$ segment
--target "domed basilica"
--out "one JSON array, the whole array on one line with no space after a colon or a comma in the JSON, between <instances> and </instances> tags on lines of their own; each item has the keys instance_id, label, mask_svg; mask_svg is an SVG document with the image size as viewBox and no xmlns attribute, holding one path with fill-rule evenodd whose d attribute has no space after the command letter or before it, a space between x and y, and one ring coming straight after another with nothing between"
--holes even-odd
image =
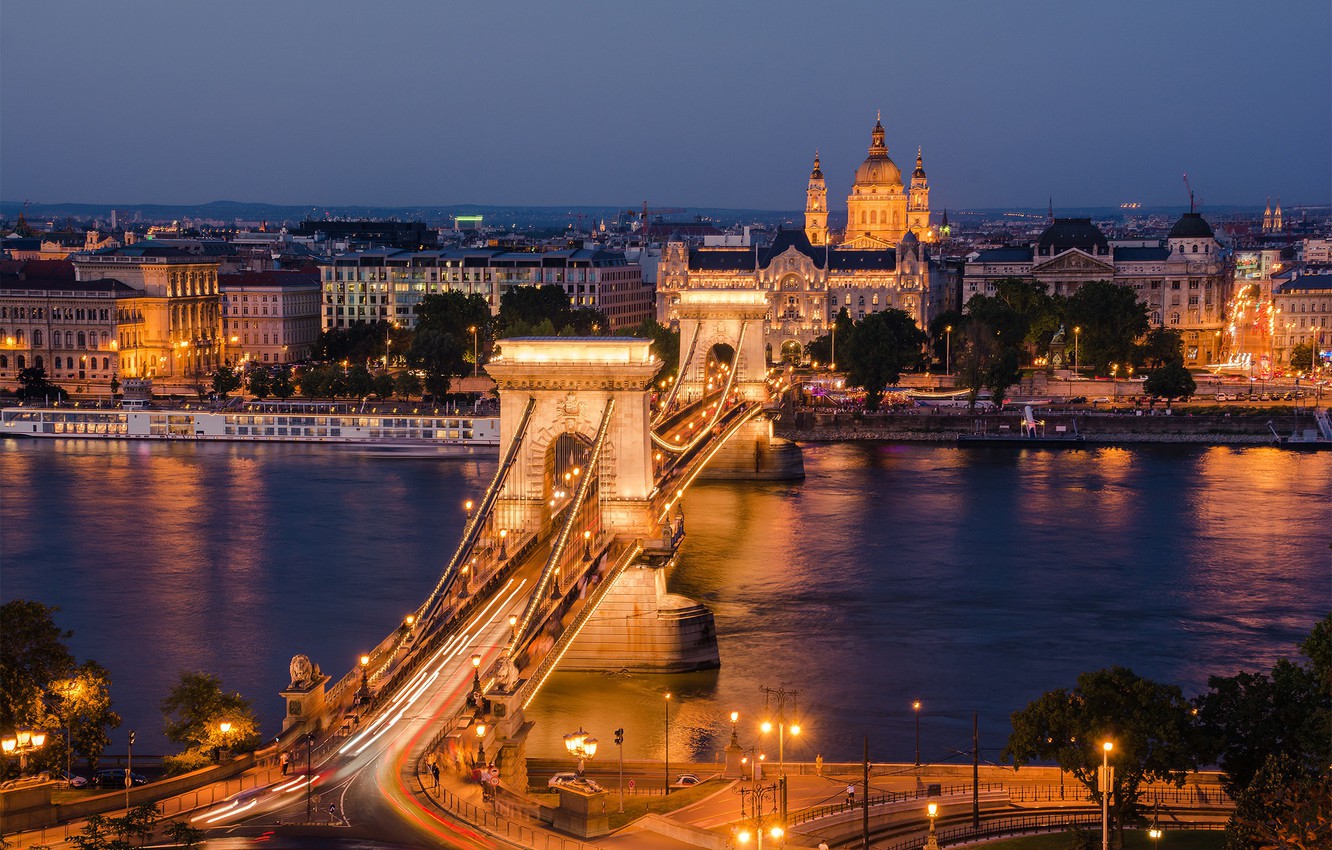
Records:
<instances>
[{"instance_id":1,"label":"domed basilica","mask_svg":"<svg viewBox=\"0 0 1332 850\"><path fill-rule=\"evenodd\" d=\"M921 243L936 241L929 223L928 186L920 152L908 185L889 154L881 121L876 119L868 155L859 168L847 202L848 224L841 234L830 229L826 185L818 153L808 182L804 229L780 230L767 245L723 240L698 245L674 238L663 247L657 283L658 320L669 325L677 323L680 292L689 289L756 289L766 292L770 308L763 325L769 359L803 360L808 343L828 333L837 315L844 310L855 320L888 308L902 309L923 328L929 319L932 267Z\"/></svg>"}]
</instances>

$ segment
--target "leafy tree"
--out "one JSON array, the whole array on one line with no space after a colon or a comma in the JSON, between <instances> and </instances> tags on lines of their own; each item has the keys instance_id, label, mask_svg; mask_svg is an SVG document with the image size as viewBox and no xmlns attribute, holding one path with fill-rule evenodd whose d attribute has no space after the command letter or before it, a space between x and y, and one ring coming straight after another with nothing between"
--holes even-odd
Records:
<instances>
[{"instance_id":1,"label":"leafy tree","mask_svg":"<svg viewBox=\"0 0 1332 850\"><path fill-rule=\"evenodd\" d=\"M981 389L990 389L995 405L1002 405L1008 388L1020 381L1021 373L1019 364L1018 345L1008 342L986 322L970 316L963 326L963 333L959 342L961 346L957 372L969 390L968 403L973 409L978 399ZM1018 338L1011 332L1016 330L1016 326L1009 324L1010 340Z\"/></svg>"},{"instance_id":2,"label":"leafy tree","mask_svg":"<svg viewBox=\"0 0 1332 850\"><path fill-rule=\"evenodd\" d=\"M381 400L387 399L393 395L396 383L393 376L387 372L381 371L373 375L373 385L372 394Z\"/></svg>"},{"instance_id":3,"label":"leafy tree","mask_svg":"<svg viewBox=\"0 0 1332 850\"><path fill-rule=\"evenodd\" d=\"M184 821L173 821L167 825L165 831L168 838L186 850L193 850L202 846L207 834L201 829L195 827Z\"/></svg>"},{"instance_id":4,"label":"leafy tree","mask_svg":"<svg viewBox=\"0 0 1332 850\"><path fill-rule=\"evenodd\" d=\"M1096 777L1103 756L1102 741L1113 741L1110 762L1116 769L1112 791L1116 824L1121 837L1125 823L1136 821L1139 815L1138 799L1142 782L1152 780L1183 784L1186 772L1196 766L1191 707L1177 686L1160 684L1140 677L1127 668L1117 667L1079 675L1076 688L1051 690L1012 716L1012 732L1000 758L1018 766L1036 760L1053 761L1085 785L1099 804Z\"/></svg>"},{"instance_id":5,"label":"leafy tree","mask_svg":"<svg viewBox=\"0 0 1332 850\"><path fill-rule=\"evenodd\" d=\"M211 383L212 389L219 397L225 399L229 393L239 389L242 385L242 377L231 366L223 365L214 372Z\"/></svg>"},{"instance_id":6,"label":"leafy tree","mask_svg":"<svg viewBox=\"0 0 1332 850\"><path fill-rule=\"evenodd\" d=\"M78 755L86 760L90 771L95 771L100 755L110 743L109 729L121 726L121 717L111 709L109 672L95 661L89 660L78 666L70 677L52 682L51 691L55 698L53 705L56 714L69 729L71 748Z\"/></svg>"},{"instance_id":7,"label":"leafy tree","mask_svg":"<svg viewBox=\"0 0 1332 850\"><path fill-rule=\"evenodd\" d=\"M1062 320L1063 307L1062 299L1049 295L1045 284L1020 278L1005 278L996 283L996 298L1025 319L1027 327L1022 341L1029 359L1047 350Z\"/></svg>"},{"instance_id":8,"label":"leafy tree","mask_svg":"<svg viewBox=\"0 0 1332 850\"><path fill-rule=\"evenodd\" d=\"M1187 368L1180 362L1173 362L1153 371L1144 382L1143 389L1148 395L1166 398L1168 408L1173 398L1187 398L1197 391L1196 382Z\"/></svg>"},{"instance_id":9,"label":"leafy tree","mask_svg":"<svg viewBox=\"0 0 1332 850\"><path fill-rule=\"evenodd\" d=\"M847 345L846 360L850 382L865 389L867 409L878 410L887 386L896 383L904 370L919 363L928 337L917 326L914 319L903 310L888 309L868 315L855 325Z\"/></svg>"},{"instance_id":10,"label":"leafy tree","mask_svg":"<svg viewBox=\"0 0 1332 850\"><path fill-rule=\"evenodd\" d=\"M1183 336L1178 330L1171 328L1153 328L1147 334L1145 340L1139 349L1139 355L1135 361L1149 369L1158 369L1171 364L1183 364Z\"/></svg>"},{"instance_id":11,"label":"leafy tree","mask_svg":"<svg viewBox=\"0 0 1332 850\"><path fill-rule=\"evenodd\" d=\"M1139 302L1133 289L1106 281L1092 281L1081 286L1064 304L1068 323L1081 327L1079 359L1081 366L1090 366L1098 374L1109 374L1110 363L1131 363L1135 352L1135 342L1149 330L1146 304Z\"/></svg>"},{"instance_id":12,"label":"leafy tree","mask_svg":"<svg viewBox=\"0 0 1332 850\"><path fill-rule=\"evenodd\" d=\"M567 314L559 335L564 336L593 336L608 335L610 331L610 324L608 318L601 311L591 307L583 307L572 310Z\"/></svg>"},{"instance_id":13,"label":"leafy tree","mask_svg":"<svg viewBox=\"0 0 1332 850\"><path fill-rule=\"evenodd\" d=\"M519 335L516 331L521 328L539 325L544 320L548 320L557 328L564 327L572 310L570 299L561 286L553 284L538 286L522 286L514 287L502 294L498 318L502 336L511 337Z\"/></svg>"},{"instance_id":14,"label":"leafy tree","mask_svg":"<svg viewBox=\"0 0 1332 850\"><path fill-rule=\"evenodd\" d=\"M395 388L398 395L403 398L409 398L412 396L420 395L422 391L422 384L420 378L412 371L408 370L399 373L395 378Z\"/></svg>"},{"instance_id":15,"label":"leafy tree","mask_svg":"<svg viewBox=\"0 0 1332 850\"><path fill-rule=\"evenodd\" d=\"M31 600L15 599L0 606L0 700L0 729L13 729L20 726L33 725L41 718L42 701L51 682L70 677L75 668L75 659L64 642L73 634L58 628L53 617L56 609Z\"/></svg>"},{"instance_id":16,"label":"leafy tree","mask_svg":"<svg viewBox=\"0 0 1332 850\"><path fill-rule=\"evenodd\" d=\"M1332 694L1327 687L1332 666L1332 614L1320 621L1300 647L1308 662L1301 665L1281 658L1269 674L1242 672L1230 677L1212 676L1208 681L1209 692L1194 699L1201 734L1204 760L1215 761L1225 774L1223 785L1235 799L1252 783L1269 756L1278 755L1287 761L1281 769L1288 774L1292 768L1315 774L1332 748Z\"/></svg>"},{"instance_id":17,"label":"leafy tree","mask_svg":"<svg viewBox=\"0 0 1332 850\"><path fill-rule=\"evenodd\" d=\"M945 362L952 354L955 341L950 338L955 334L960 342L962 329L964 322L964 316L959 312L950 310L939 314L929 322L929 335L932 342L932 350L935 360L947 368L949 364ZM952 334L949 333L948 328L952 328Z\"/></svg>"},{"instance_id":18,"label":"leafy tree","mask_svg":"<svg viewBox=\"0 0 1332 850\"><path fill-rule=\"evenodd\" d=\"M211 389L211 382L205 372L200 368L194 368L186 374L186 383L189 388L194 391L198 398L201 402L206 400Z\"/></svg>"},{"instance_id":19,"label":"leafy tree","mask_svg":"<svg viewBox=\"0 0 1332 850\"><path fill-rule=\"evenodd\" d=\"M1313 365L1314 351L1313 346L1308 343L1297 343L1292 348L1290 352L1290 366L1293 370L1302 371L1310 371Z\"/></svg>"},{"instance_id":20,"label":"leafy tree","mask_svg":"<svg viewBox=\"0 0 1332 850\"><path fill-rule=\"evenodd\" d=\"M138 846L142 847L153 834L161 815L161 809L154 803L149 802L134 806L122 816L110 820L113 827L127 844L132 846L133 839L138 839Z\"/></svg>"},{"instance_id":21,"label":"leafy tree","mask_svg":"<svg viewBox=\"0 0 1332 850\"><path fill-rule=\"evenodd\" d=\"M418 324L406 360L409 366L425 372L425 389L437 397L447 394L452 377L471 374L474 346L472 328L476 328L475 347L478 357L488 349L490 321L489 306L483 296L451 292L424 297L417 305Z\"/></svg>"},{"instance_id":22,"label":"leafy tree","mask_svg":"<svg viewBox=\"0 0 1332 850\"><path fill-rule=\"evenodd\" d=\"M281 365L272 376L270 385L273 395L281 399L285 400L291 397L295 393L295 388L292 381L290 368Z\"/></svg>"},{"instance_id":23,"label":"leafy tree","mask_svg":"<svg viewBox=\"0 0 1332 850\"><path fill-rule=\"evenodd\" d=\"M315 398L328 397L332 374L330 367L308 367L301 370L298 376L298 380L301 396L308 398Z\"/></svg>"},{"instance_id":24,"label":"leafy tree","mask_svg":"<svg viewBox=\"0 0 1332 850\"><path fill-rule=\"evenodd\" d=\"M679 368L680 344L680 332L662 325L650 317L630 332L633 337L652 340L651 351L664 365L657 377L661 380L676 376Z\"/></svg>"},{"instance_id":25,"label":"leafy tree","mask_svg":"<svg viewBox=\"0 0 1332 850\"><path fill-rule=\"evenodd\" d=\"M271 394L272 382L272 377L267 368L252 366L246 376L247 392L258 399L265 399Z\"/></svg>"},{"instance_id":26,"label":"leafy tree","mask_svg":"<svg viewBox=\"0 0 1332 850\"><path fill-rule=\"evenodd\" d=\"M314 359L336 362L364 362L384 357L393 333L391 324L383 319L372 322L358 321L344 329L331 328L322 333L313 347Z\"/></svg>"},{"instance_id":27,"label":"leafy tree","mask_svg":"<svg viewBox=\"0 0 1332 850\"><path fill-rule=\"evenodd\" d=\"M68 838L69 842L79 850L128 850L132 845L127 841L120 837L115 820L100 814L93 814L88 817L81 832Z\"/></svg>"},{"instance_id":28,"label":"leafy tree","mask_svg":"<svg viewBox=\"0 0 1332 850\"><path fill-rule=\"evenodd\" d=\"M349 369L346 375L347 394L356 398L364 398L373 394L375 390L374 379L367 367L362 364L357 364Z\"/></svg>"},{"instance_id":29,"label":"leafy tree","mask_svg":"<svg viewBox=\"0 0 1332 850\"><path fill-rule=\"evenodd\" d=\"M983 376L984 386L991 391L993 403L1001 407L1005 401L1007 389L1019 382L1021 378L1018 351L1011 347L1004 347L997 356L990 359Z\"/></svg>"},{"instance_id":30,"label":"leafy tree","mask_svg":"<svg viewBox=\"0 0 1332 850\"><path fill-rule=\"evenodd\" d=\"M1325 770L1310 770L1285 753L1272 753L1266 757L1250 784L1235 799L1235 808L1227 824L1226 850L1326 850L1332 843L1332 778Z\"/></svg>"},{"instance_id":31,"label":"leafy tree","mask_svg":"<svg viewBox=\"0 0 1332 850\"><path fill-rule=\"evenodd\" d=\"M987 326L1003 348L1022 349L1030 329L1030 323L1024 315L1000 298L980 295L971 298L966 304L965 317L968 323L978 322Z\"/></svg>"},{"instance_id":32,"label":"leafy tree","mask_svg":"<svg viewBox=\"0 0 1332 850\"><path fill-rule=\"evenodd\" d=\"M424 386L427 391L438 399L447 393L453 376L465 373L467 366L459 339L452 334L436 328L418 328L408 359L410 365L425 372Z\"/></svg>"},{"instance_id":33,"label":"leafy tree","mask_svg":"<svg viewBox=\"0 0 1332 850\"><path fill-rule=\"evenodd\" d=\"M185 752L167 759L168 773L183 772L207 764L212 751L223 747L240 750L253 749L259 742L259 729L252 703L236 692L224 692L220 678L210 673L181 673L180 680L161 703L164 719L164 731L168 739L186 747ZM224 734L219 727L224 720L231 724L230 730Z\"/></svg>"},{"instance_id":34,"label":"leafy tree","mask_svg":"<svg viewBox=\"0 0 1332 850\"><path fill-rule=\"evenodd\" d=\"M113 371L109 386L111 393L113 396L119 393L121 382L119 381L117 373Z\"/></svg>"},{"instance_id":35,"label":"leafy tree","mask_svg":"<svg viewBox=\"0 0 1332 850\"><path fill-rule=\"evenodd\" d=\"M35 366L23 369L17 374L18 386L16 394L19 399L32 400L51 398L58 401L67 397L68 393L62 388L49 381L43 366Z\"/></svg>"}]
</instances>

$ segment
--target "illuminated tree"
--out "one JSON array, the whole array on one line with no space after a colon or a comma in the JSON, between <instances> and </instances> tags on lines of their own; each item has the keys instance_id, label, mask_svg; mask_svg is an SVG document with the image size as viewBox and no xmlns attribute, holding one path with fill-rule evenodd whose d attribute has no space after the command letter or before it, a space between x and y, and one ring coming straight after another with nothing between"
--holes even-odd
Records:
<instances>
[{"instance_id":1,"label":"illuminated tree","mask_svg":"<svg viewBox=\"0 0 1332 850\"><path fill-rule=\"evenodd\" d=\"M212 753L218 749L251 750L259 743L259 727L252 703L236 692L225 692L219 677L211 673L181 673L181 678L161 704L165 720L164 731L168 739L187 748L181 753L166 759L168 773L178 773L204 766L211 760ZM230 725L226 732L221 728L224 722Z\"/></svg>"}]
</instances>

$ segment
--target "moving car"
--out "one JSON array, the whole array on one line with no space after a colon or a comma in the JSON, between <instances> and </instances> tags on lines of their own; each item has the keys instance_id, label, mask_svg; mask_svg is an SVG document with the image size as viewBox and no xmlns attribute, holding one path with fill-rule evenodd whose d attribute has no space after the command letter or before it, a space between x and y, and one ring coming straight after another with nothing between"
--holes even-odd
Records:
<instances>
[{"instance_id":1,"label":"moving car","mask_svg":"<svg viewBox=\"0 0 1332 850\"><path fill-rule=\"evenodd\" d=\"M690 773L679 774L674 783L675 786L688 787L700 784L702 780L697 775Z\"/></svg>"}]
</instances>

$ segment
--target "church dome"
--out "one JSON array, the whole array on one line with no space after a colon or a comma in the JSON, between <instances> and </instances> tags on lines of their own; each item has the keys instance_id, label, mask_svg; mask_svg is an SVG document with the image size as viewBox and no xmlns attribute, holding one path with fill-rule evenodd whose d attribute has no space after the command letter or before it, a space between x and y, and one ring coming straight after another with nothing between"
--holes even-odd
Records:
<instances>
[{"instance_id":1,"label":"church dome","mask_svg":"<svg viewBox=\"0 0 1332 850\"><path fill-rule=\"evenodd\" d=\"M1190 212L1184 214L1178 222L1174 225L1169 233L1169 238L1214 238L1214 231L1201 215L1195 212Z\"/></svg>"},{"instance_id":2,"label":"church dome","mask_svg":"<svg viewBox=\"0 0 1332 850\"><path fill-rule=\"evenodd\" d=\"M888 151L884 140L885 132L880 120L876 120L868 156L855 173L855 187L902 187L901 171L888 156Z\"/></svg>"}]
</instances>

